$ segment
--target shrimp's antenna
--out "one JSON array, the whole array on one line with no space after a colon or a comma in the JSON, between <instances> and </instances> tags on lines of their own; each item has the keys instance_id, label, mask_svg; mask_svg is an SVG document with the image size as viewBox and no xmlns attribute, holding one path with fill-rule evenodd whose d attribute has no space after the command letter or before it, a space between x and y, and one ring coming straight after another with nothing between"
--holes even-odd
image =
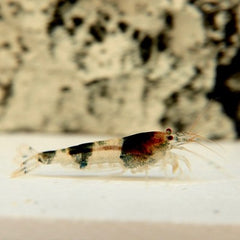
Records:
<instances>
[{"instance_id":1,"label":"shrimp's antenna","mask_svg":"<svg viewBox=\"0 0 240 240\"><path fill-rule=\"evenodd\" d=\"M203 141L206 142L213 144L217 146L221 149L222 149L222 146L219 144L207 138L200 135L194 133L186 132L186 134L194 136L193 137L192 143L193 142L194 142L204 147L218 156L223 159L225 159L224 157L219 154L219 153L215 151L211 148L207 146L207 145L203 143Z\"/></svg>"},{"instance_id":2,"label":"shrimp's antenna","mask_svg":"<svg viewBox=\"0 0 240 240\"><path fill-rule=\"evenodd\" d=\"M211 104L213 104L213 101L215 100L212 99L210 100L209 101L197 115L195 118L195 119L192 124L188 127L187 128L187 132L193 132L193 131L195 127L200 121L203 116L202 117L203 113L204 112L208 109Z\"/></svg>"},{"instance_id":3,"label":"shrimp's antenna","mask_svg":"<svg viewBox=\"0 0 240 240\"><path fill-rule=\"evenodd\" d=\"M222 159L224 160L226 159L217 152L212 149L205 144L204 144L199 140L198 140L195 142L204 147L215 154ZM214 143L217 145L219 144ZM212 142L211 140L210 142Z\"/></svg>"},{"instance_id":4,"label":"shrimp's antenna","mask_svg":"<svg viewBox=\"0 0 240 240\"><path fill-rule=\"evenodd\" d=\"M177 147L177 149L186 151L199 157L200 158L204 159L208 162L212 164L217 170L219 170L226 175L230 177L233 177L233 175L231 174L225 169L214 161L207 157L202 155L203 154L200 154L190 150L189 149L182 146L178 146L180 147ZM207 146L208 151L209 150L211 150L213 149L209 149ZM202 145L204 147L206 147L205 145L199 144Z\"/></svg>"}]
</instances>

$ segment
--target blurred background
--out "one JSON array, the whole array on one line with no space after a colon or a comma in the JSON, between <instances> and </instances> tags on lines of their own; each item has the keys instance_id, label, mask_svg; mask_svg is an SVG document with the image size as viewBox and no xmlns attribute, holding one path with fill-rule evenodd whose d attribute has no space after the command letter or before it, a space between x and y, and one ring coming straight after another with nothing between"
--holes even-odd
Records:
<instances>
[{"instance_id":1,"label":"blurred background","mask_svg":"<svg viewBox=\"0 0 240 240\"><path fill-rule=\"evenodd\" d=\"M191 130L206 137L213 139L236 138L240 136L240 0L120 0L21 0L1 0L0 5L0 131L5 132L25 131L44 132L62 132L126 135L142 131L163 130L167 127L171 127L176 131Z\"/></svg>"}]
</instances>

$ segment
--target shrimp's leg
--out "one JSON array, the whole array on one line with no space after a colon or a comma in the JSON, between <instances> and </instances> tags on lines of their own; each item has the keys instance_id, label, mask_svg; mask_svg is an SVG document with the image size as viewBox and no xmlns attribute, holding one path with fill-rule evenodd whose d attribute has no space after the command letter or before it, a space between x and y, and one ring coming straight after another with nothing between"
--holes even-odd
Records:
<instances>
[{"instance_id":1,"label":"shrimp's leg","mask_svg":"<svg viewBox=\"0 0 240 240\"><path fill-rule=\"evenodd\" d=\"M184 166L183 168L181 163L180 165L180 161L182 161L187 169L191 169L191 166L187 158L183 156L172 152L168 152L164 157L164 162L161 162L162 167L167 167L165 166L170 165L172 168L172 172L175 173L178 171L181 173L183 172L184 168Z\"/></svg>"}]
</instances>

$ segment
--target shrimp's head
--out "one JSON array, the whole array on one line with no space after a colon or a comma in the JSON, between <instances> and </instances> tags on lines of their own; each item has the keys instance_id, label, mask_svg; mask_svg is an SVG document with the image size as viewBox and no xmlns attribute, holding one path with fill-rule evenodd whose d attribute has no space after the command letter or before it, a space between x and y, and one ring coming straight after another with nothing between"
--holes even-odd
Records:
<instances>
[{"instance_id":1,"label":"shrimp's head","mask_svg":"<svg viewBox=\"0 0 240 240\"><path fill-rule=\"evenodd\" d=\"M161 148L162 150L164 149L168 149L171 143L174 139L174 137L172 133L172 129L168 128L167 128L165 132L155 132L154 136L154 140L151 140L151 142L153 142L157 148Z\"/></svg>"},{"instance_id":2,"label":"shrimp's head","mask_svg":"<svg viewBox=\"0 0 240 240\"><path fill-rule=\"evenodd\" d=\"M174 137L173 138L171 142L172 147L177 147L188 143L192 143L194 142L199 143L202 139L203 141L202 137L196 134L188 132L179 132L181 133L177 133L170 135Z\"/></svg>"},{"instance_id":3,"label":"shrimp's head","mask_svg":"<svg viewBox=\"0 0 240 240\"><path fill-rule=\"evenodd\" d=\"M152 142L154 143L153 146L155 146L155 145L162 148L177 148L182 145L195 142L195 143L199 143L205 140L204 138L196 134L188 132L173 133L171 128L168 128L164 131L166 132L155 132L153 141L151 138L151 144Z\"/></svg>"}]
</instances>

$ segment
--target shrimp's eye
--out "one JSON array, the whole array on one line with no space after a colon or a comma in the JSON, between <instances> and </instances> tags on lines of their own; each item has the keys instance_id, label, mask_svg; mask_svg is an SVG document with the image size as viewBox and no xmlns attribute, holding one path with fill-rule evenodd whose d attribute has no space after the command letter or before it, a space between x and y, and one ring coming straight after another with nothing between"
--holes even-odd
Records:
<instances>
[{"instance_id":1,"label":"shrimp's eye","mask_svg":"<svg viewBox=\"0 0 240 240\"><path fill-rule=\"evenodd\" d=\"M170 140L168 141L173 140L173 136L172 135L168 135L170 136L167 136L167 139Z\"/></svg>"},{"instance_id":2,"label":"shrimp's eye","mask_svg":"<svg viewBox=\"0 0 240 240\"><path fill-rule=\"evenodd\" d=\"M171 128L167 128L166 131L166 132L169 136L172 132L172 129Z\"/></svg>"}]
</instances>

